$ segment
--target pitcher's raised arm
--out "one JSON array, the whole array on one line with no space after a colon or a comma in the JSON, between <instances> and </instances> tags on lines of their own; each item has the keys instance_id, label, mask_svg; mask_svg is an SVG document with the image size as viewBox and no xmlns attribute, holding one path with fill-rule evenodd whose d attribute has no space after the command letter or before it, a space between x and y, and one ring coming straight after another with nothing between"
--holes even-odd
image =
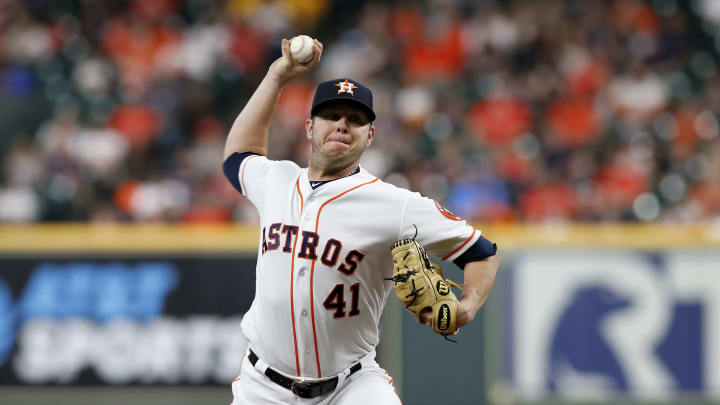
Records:
<instances>
[{"instance_id":1,"label":"pitcher's raised arm","mask_svg":"<svg viewBox=\"0 0 720 405\"><path fill-rule=\"evenodd\" d=\"M310 70L319 62L322 52L323 46L318 40L314 40L314 57L306 63L297 63L291 56L289 47L290 41L283 38L281 46L283 55L273 62L264 78L233 123L227 138L224 151L224 160L234 153L252 152L263 155L267 155L269 128L272 117L283 86L295 77Z\"/></svg>"}]
</instances>

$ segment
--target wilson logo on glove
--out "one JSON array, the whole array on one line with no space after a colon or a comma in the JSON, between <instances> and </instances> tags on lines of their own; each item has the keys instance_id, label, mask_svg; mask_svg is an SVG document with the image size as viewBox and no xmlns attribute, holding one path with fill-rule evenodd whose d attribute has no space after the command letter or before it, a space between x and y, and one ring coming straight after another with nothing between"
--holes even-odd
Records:
<instances>
[{"instance_id":1,"label":"wilson logo on glove","mask_svg":"<svg viewBox=\"0 0 720 405\"><path fill-rule=\"evenodd\" d=\"M443 330L447 330L449 326L450 322L450 316L451 318L449 307L447 304L443 304L440 308L439 315L438 313L439 318L439 322L438 329Z\"/></svg>"},{"instance_id":2,"label":"wilson logo on glove","mask_svg":"<svg viewBox=\"0 0 720 405\"><path fill-rule=\"evenodd\" d=\"M450 294L450 289L448 285L442 280L439 280L436 285L436 288L439 294L443 296L448 295L449 292Z\"/></svg>"}]
</instances>

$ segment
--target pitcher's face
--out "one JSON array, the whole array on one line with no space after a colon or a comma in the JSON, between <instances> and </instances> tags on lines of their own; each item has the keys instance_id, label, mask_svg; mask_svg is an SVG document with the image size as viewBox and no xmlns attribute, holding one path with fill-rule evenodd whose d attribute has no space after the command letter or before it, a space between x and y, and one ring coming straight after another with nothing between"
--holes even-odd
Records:
<instances>
[{"instance_id":1,"label":"pitcher's face","mask_svg":"<svg viewBox=\"0 0 720 405\"><path fill-rule=\"evenodd\" d=\"M330 167L336 165L332 163L347 163L359 160L363 152L371 143L374 136L374 128L366 112L352 103L338 102L321 107L313 119L308 119L306 123L306 131L312 147L312 158L314 162L322 161L328 163Z\"/></svg>"}]
</instances>

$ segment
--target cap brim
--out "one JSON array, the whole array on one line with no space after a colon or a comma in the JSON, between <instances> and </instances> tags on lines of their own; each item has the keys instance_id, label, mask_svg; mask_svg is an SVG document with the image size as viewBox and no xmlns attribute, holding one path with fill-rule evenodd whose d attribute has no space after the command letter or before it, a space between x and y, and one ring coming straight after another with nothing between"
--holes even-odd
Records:
<instances>
[{"instance_id":1,"label":"cap brim","mask_svg":"<svg viewBox=\"0 0 720 405\"><path fill-rule=\"evenodd\" d=\"M367 112L371 121L374 121L376 118L374 111L365 104L359 101L352 98L346 97L331 97L327 98L313 106L311 110L311 114L314 115L319 108L326 105L334 102L341 101L349 102L355 104L360 107Z\"/></svg>"}]
</instances>

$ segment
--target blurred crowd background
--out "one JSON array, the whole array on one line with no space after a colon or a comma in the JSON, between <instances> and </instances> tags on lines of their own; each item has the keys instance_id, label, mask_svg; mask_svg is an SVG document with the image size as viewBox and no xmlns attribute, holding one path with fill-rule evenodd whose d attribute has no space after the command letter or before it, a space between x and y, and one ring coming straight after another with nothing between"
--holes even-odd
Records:
<instances>
[{"instance_id":1,"label":"blurred crowd background","mask_svg":"<svg viewBox=\"0 0 720 405\"><path fill-rule=\"evenodd\" d=\"M223 145L228 129L279 52L280 39L306 33L324 42L322 62L312 73L289 84L282 95L272 127L270 157L307 164L308 147L303 128L316 82L349 76L374 89L377 116L375 141L362 161L365 168L389 182L416 190L445 204L454 214L480 222L551 221L638 221L703 222L720 220L720 70L720 1L708 0L549 0L517 1L427 0L423 1L291 0L0 0L0 222L115 221L219 222L254 221L255 209L228 184L221 171Z\"/></svg>"}]
</instances>

